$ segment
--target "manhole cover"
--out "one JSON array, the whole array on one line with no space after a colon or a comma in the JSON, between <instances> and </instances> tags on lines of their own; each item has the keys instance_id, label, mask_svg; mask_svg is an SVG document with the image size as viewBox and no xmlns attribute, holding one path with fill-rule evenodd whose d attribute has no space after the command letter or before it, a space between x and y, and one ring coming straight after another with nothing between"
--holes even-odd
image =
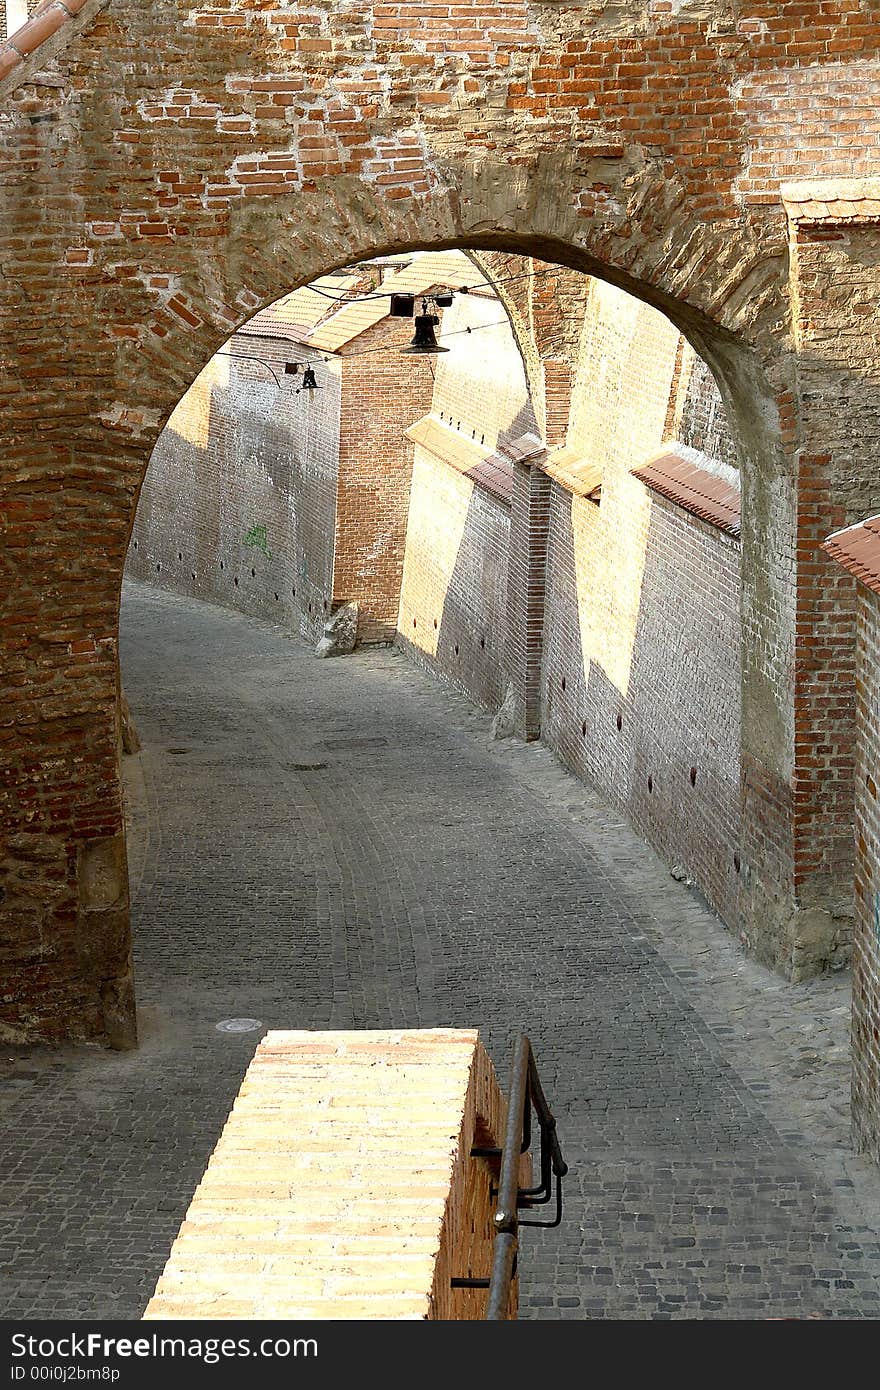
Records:
<instances>
[{"instance_id":1,"label":"manhole cover","mask_svg":"<svg viewBox=\"0 0 880 1390\"><path fill-rule=\"evenodd\" d=\"M225 1033L243 1033L257 1031L263 1028L262 1022L258 1019L243 1017L245 1018L231 1018L222 1020L215 1025L216 1030Z\"/></svg>"}]
</instances>

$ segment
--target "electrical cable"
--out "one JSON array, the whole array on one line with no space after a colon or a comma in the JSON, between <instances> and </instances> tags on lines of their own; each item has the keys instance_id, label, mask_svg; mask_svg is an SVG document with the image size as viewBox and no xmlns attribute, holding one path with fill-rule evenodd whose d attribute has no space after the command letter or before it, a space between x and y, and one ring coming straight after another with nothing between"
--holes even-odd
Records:
<instances>
[{"instance_id":1,"label":"electrical cable","mask_svg":"<svg viewBox=\"0 0 880 1390\"><path fill-rule=\"evenodd\" d=\"M493 281L486 280L467 286L463 286L453 289L453 293L466 294L482 288L494 289L498 285L525 279L535 279L559 272L564 267L552 266L542 271L521 273L497 278ZM380 299L390 299L393 292L370 292L362 295L336 296L311 284L303 287L320 296L342 305L367 302ZM394 291L393 293L410 293L405 291ZM419 293L414 292L414 298L420 297Z\"/></svg>"}]
</instances>

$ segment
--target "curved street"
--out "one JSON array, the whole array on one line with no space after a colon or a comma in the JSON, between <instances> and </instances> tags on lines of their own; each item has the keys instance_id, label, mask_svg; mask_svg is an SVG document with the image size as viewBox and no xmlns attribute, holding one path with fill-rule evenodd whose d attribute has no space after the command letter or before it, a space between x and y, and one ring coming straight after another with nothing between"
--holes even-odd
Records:
<instances>
[{"instance_id":1,"label":"curved street","mask_svg":"<svg viewBox=\"0 0 880 1390\"><path fill-rule=\"evenodd\" d=\"M506 1088L509 1051L518 1031L530 1033L570 1169L562 1231L526 1235L522 1261L522 1316L534 1318L876 1317L880 1311L880 1174L848 1150L848 981L834 977L793 988L745 959L729 934L610 810L539 746L490 740L488 716L387 648L319 662L298 639L232 613L128 584L123 600L123 680L144 750L126 761L141 1048L131 1055L80 1050L0 1052L0 1237L3 1317L139 1317L260 1035L217 1030L222 1020L251 1018L266 1028L479 1026Z\"/></svg>"}]
</instances>

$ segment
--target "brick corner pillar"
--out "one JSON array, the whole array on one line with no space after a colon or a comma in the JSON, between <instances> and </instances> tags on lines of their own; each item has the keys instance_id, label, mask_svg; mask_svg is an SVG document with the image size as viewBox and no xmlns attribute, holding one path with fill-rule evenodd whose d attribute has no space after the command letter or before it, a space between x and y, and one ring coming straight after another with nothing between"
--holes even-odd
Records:
<instances>
[{"instance_id":1,"label":"brick corner pillar","mask_svg":"<svg viewBox=\"0 0 880 1390\"><path fill-rule=\"evenodd\" d=\"M796 365L796 436L793 449L794 521L794 614L792 759L787 812L790 819L790 912L777 945L775 965L796 981L845 964L851 950L853 902L856 581L821 549L827 534L880 509L880 475L875 464L880 438L880 183L866 180L824 181L786 186L782 191L789 222Z\"/></svg>"},{"instance_id":2,"label":"brick corner pillar","mask_svg":"<svg viewBox=\"0 0 880 1390\"><path fill-rule=\"evenodd\" d=\"M453 1278L487 1278L493 1261L493 1190L498 1178L498 1159L471 1156L472 1147L499 1147L503 1137L504 1106L492 1065L475 1030L432 1029L334 1032L270 1032L261 1042L179 1232L144 1318L263 1319L271 1318L479 1320L485 1316L487 1290L452 1287ZM517 1289L513 1286L508 1316L516 1317Z\"/></svg>"},{"instance_id":3,"label":"brick corner pillar","mask_svg":"<svg viewBox=\"0 0 880 1390\"><path fill-rule=\"evenodd\" d=\"M514 721L516 734L528 742L539 738L541 730L541 672L543 647L546 573L551 487L551 480L536 461L514 463L508 562L505 649L505 670L514 694Z\"/></svg>"}]
</instances>

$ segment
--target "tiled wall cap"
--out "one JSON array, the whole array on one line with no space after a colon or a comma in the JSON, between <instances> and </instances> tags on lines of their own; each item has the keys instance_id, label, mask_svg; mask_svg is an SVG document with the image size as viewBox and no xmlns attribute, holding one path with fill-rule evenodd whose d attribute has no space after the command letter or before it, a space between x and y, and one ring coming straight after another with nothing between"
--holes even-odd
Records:
<instances>
[{"instance_id":1,"label":"tiled wall cap","mask_svg":"<svg viewBox=\"0 0 880 1390\"><path fill-rule=\"evenodd\" d=\"M43 0L28 20L0 46L0 80L6 77L25 59L31 56L44 42L55 34L72 18L79 14L89 0Z\"/></svg>"}]
</instances>

